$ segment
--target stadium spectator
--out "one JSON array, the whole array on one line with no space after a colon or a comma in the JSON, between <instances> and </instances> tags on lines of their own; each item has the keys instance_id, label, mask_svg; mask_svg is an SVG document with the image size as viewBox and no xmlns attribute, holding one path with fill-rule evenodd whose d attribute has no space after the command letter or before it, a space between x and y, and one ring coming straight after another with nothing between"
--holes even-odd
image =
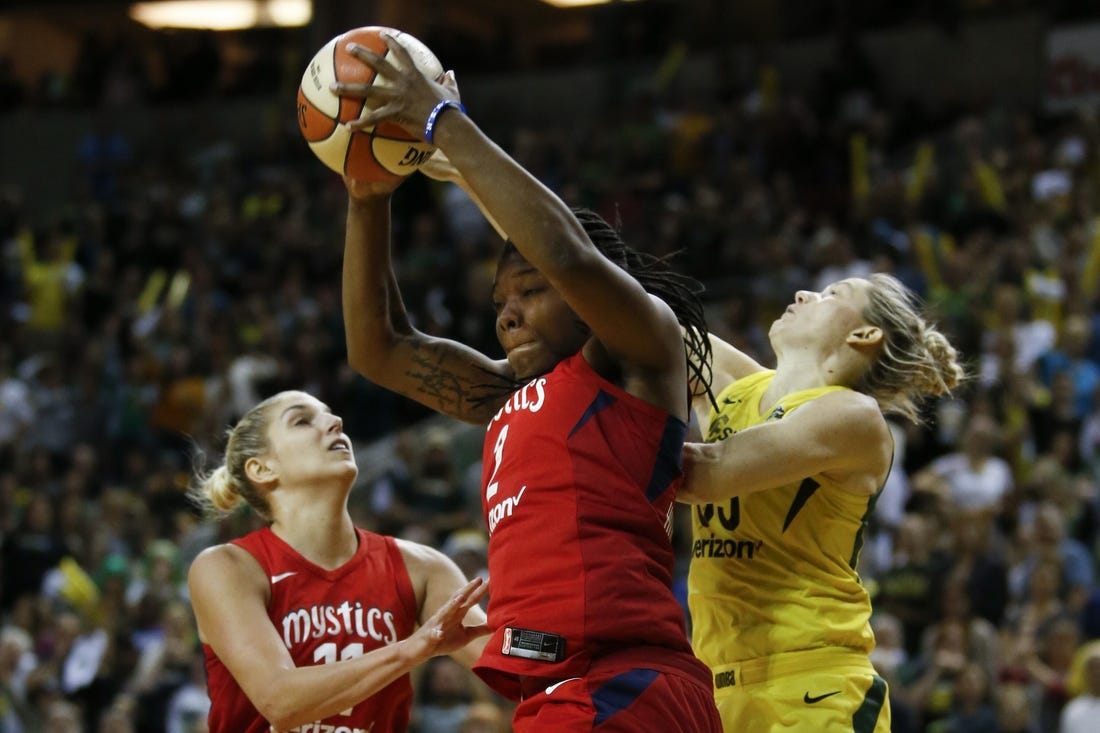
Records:
<instances>
[{"instance_id":1,"label":"stadium spectator","mask_svg":"<svg viewBox=\"0 0 1100 733\"><path fill-rule=\"evenodd\" d=\"M965 428L959 450L937 458L925 470L944 483L943 493L947 502L946 509L950 515L960 511L999 511L1001 503L1013 488L1012 466L996 454L1001 429L994 418L984 415L973 415ZM914 482L920 482L923 477L914 477Z\"/></svg>"},{"instance_id":2,"label":"stadium spectator","mask_svg":"<svg viewBox=\"0 0 1100 733\"><path fill-rule=\"evenodd\" d=\"M1085 689L1079 695L1071 699L1062 710L1060 720L1059 733L1087 733L1092 730L1100 716L1100 650L1094 650L1084 661Z\"/></svg>"}]
</instances>

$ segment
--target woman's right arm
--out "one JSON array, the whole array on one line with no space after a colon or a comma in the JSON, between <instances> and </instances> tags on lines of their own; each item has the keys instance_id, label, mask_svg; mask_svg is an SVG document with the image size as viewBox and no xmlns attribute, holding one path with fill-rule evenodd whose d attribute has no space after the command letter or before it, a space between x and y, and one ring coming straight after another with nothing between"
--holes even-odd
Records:
<instances>
[{"instance_id":1,"label":"woman's right arm","mask_svg":"<svg viewBox=\"0 0 1100 733\"><path fill-rule=\"evenodd\" d=\"M715 387L715 392L735 381L765 368L739 349L711 333L708 334L713 354L713 383Z\"/></svg>"},{"instance_id":2,"label":"woman's right arm","mask_svg":"<svg viewBox=\"0 0 1100 733\"><path fill-rule=\"evenodd\" d=\"M462 587L424 625L408 638L345 661L297 668L274 625L269 621L266 606L270 586L260 565L242 548L222 544L202 552L192 564L187 580L201 640L209 645L265 720L278 730L286 730L336 714L372 696L428 658L460 649L486 630L465 628L461 621L486 591L479 579Z\"/></svg>"},{"instance_id":3,"label":"woman's right arm","mask_svg":"<svg viewBox=\"0 0 1100 733\"><path fill-rule=\"evenodd\" d=\"M850 492L868 496L880 489L891 465L893 444L886 421L873 397L846 390L824 395L807 403L780 420L774 420L742 430L714 443L686 443L684 447L684 480L677 497L680 502L698 504L713 503L801 481L806 478L821 475Z\"/></svg>"},{"instance_id":4,"label":"woman's right arm","mask_svg":"<svg viewBox=\"0 0 1100 733\"><path fill-rule=\"evenodd\" d=\"M343 306L349 365L373 382L403 395L445 415L471 423L486 424L513 389L512 375L506 361L494 361L477 351L455 341L433 337L418 331L410 323L393 270L390 249L390 194L358 190L361 184L349 181L349 197L343 269Z\"/></svg>"}]
</instances>

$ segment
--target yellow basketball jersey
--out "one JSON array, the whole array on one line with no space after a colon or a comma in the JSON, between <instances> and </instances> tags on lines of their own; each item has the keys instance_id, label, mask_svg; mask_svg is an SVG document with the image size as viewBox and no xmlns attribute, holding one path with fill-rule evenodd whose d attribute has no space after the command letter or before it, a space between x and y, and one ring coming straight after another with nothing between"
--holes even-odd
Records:
<instances>
[{"instance_id":1,"label":"yellow basketball jersey","mask_svg":"<svg viewBox=\"0 0 1100 733\"><path fill-rule=\"evenodd\" d=\"M819 476L810 476L799 482L715 504L693 506L693 544L688 587L695 653L711 669L734 662L786 652L836 646L869 652L874 644L869 624L871 602L855 570L865 526L877 496L859 496ZM719 410L713 410L706 440L711 443L750 427L782 418L807 402L842 387L813 388L786 395L776 405L762 406L760 401L775 373L766 369L736 381L718 395Z\"/></svg>"}]
</instances>

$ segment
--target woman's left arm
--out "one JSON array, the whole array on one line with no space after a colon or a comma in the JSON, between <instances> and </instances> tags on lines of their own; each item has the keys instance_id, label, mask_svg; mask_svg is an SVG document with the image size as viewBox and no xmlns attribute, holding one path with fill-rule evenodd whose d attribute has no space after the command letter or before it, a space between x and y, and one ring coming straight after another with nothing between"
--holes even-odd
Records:
<instances>
[{"instance_id":1,"label":"woman's left arm","mask_svg":"<svg viewBox=\"0 0 1100 733\"><path fill-rule=\"evenodd\" d=\"M684 481L678 493L678 500L687 503L712 503L796 482L811 476L823 475L854 493L870 495L880 488L890 468L893 450L892 440L887 423L873 398L851 391L830 393L803 405L783 418L741 431L716 443L686 443L684 449Z\"/></svg>"}]
</instances>

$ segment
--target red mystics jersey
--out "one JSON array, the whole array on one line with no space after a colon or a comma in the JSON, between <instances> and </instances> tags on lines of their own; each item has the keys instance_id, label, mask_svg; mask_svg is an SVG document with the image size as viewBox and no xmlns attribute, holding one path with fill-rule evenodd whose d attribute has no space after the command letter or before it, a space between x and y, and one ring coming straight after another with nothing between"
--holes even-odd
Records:
<instances>
[{"instance_id":1,"label":"red mystics jersey","mask_svg":"<svg viewBox=\"0 0 1100 733\"><path fill-rule=\"evenodd\" d=\"M233 541L254 556L270 579L271 591L268 615L298 667L353 658L408 637L414 631L418 616L414 590L395 540L358 529L359 547L354 556L341 567L329 572L308 561L266 527ZM370 698L341 713L294 729L299 733L316 733L339 730L353 733L405 731L409 726L412 690L407 674ZM212 704L208 719L209 733L269 733L269 724L264 720L208 645L204 645L209 692Z\"/></svg>"},{"instance_id":2,"label":"red mystics jersey","mask_svg":"<svg viewBox=\"0 0 1100 733\"><path fill-rule=\"evenodd\" d=\"M661 671L683 671L711 684L705 668L693 656L686 636L683 611L671 591L673 553L670 543L672 506L681 477L681 452L686 430L685 423L600 377L579 353L517 390L489 424L483 452L483 507L489 531L490 627L495 629L474 671L501 694L518 700L518 676L560 678L584 676L593 658L643 647L644 666Z\"/></svg>"}]
</instances>

